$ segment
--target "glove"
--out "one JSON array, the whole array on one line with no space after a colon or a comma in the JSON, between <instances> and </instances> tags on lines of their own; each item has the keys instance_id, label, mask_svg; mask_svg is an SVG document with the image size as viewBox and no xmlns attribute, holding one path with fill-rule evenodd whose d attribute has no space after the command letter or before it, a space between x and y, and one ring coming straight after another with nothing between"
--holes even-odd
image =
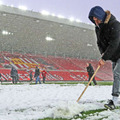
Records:
<instances>
[{"instance_id":1,"label":"glove","mask_svg":"<svg viewBox=\"0 0 120 120\"><path fill-rule=\"evenodd\" d=\"M99 65L102 66L105 64L105 61L102 59L99 60Z\"/></svg>"}]
</instances>

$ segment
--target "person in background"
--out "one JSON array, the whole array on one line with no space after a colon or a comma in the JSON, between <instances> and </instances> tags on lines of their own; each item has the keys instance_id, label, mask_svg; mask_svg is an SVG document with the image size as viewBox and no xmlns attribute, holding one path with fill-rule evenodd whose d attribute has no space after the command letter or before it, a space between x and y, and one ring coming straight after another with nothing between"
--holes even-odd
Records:
<instances>
[{"instance_id":1,"label":"person in background","mask_svg":"<svg viewBox=\"0 0 120 120\"><path fill-rule=\"evenodd\" d=\"M39 84L41 84L40 77L39 78L40 72L40 71L38 67L36 65L35 73L34 78L35 76L36 82L35 81L36 85L39 80Z\"/></svg>"},{"instance_id":2,"label":"person in background","mask_svg":"<svg viewBox=\"0 0 120 120\"><path fill-rule=\"evenodd\" d=\"M120 93L120 22L116 20L115 16L112 15L110 11L104 11L104 9L103 8L99 6L92 7L89 13L89 16L88 16L92 23L93 22L95 25L95 30L97 38L97 43L99 50L101 54L101 59L99 61L99 65L101 66L105 64L105 61L110 60L112 61L113 76L114 78L112 90L112 99L108 101L108 104L104 104L105 108L112 110L116 108L115 106L118 104L118 100Z\"/></svg>"},{"instance_id":3,"label":"person in background","mask_svg":"<svg viewBox=\"0 0 120 120\"><path fill-rule=\"evenodd\" d=\"M33 79L33 75L32 70L29 75L30 79L31 82Z\"/></svg>"},{"instance_id":4,"label":"person in background","mask_svg":"<svg viewBox=\"0 0 120 120\"><path fill-rule=\"evenodd\" d=\"M46 77L47 72L45 68L44 67L42 71L43 83L45 83Z\"/></svg>"},{"instance_id":5,"label":"person in background","mask_svg":"<svg viewBox=\"0 0 120 120\"><path fill-rule=\"evenodd\" d=\"M86 66L89 78L88 80L89 82L94 73L94 70L91 64L89 63L87 63L87 68ZM97 85L97 83L95 79L95 78L94 76L93 81L94 85ZM91 83L90 84L91 86Z\"/></svg>"},{"instance_id":6,"label":"person in background","mask_svg":"<svg viewBox=\"0 0 120 120\"><path fill-rule=\"evenodd\" d=\"M13 67L12 66L11 71L12 83L15 84L17 83L18 74L17 70Z\"/></svg>"},{"instance_id":7,"label":"person in background","mask_svg":"<svg viewBox=\"0 0 120 120\"><path fill-rule=\"evenodd\" d=\"M0 81L2 85L2 81L1 78L2 76L0 72Z\"/></svg>"}]
</instances>

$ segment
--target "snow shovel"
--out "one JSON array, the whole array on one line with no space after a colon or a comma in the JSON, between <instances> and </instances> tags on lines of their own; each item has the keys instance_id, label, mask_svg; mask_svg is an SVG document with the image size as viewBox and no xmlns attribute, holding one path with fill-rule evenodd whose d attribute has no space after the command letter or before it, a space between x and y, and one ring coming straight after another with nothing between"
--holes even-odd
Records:
<instances>
[{"instance_id":1,"label":"snow shovel","mask_svg":"<svg viewBox=\"0 0 120 120\"><path fill-rule=\"evenodd\" d=\"M85 88L78 99L77 100L78 103L84 93L88 87L89 85L92 81L100 67L100 66L99 64L96 70L90 80Z\"/></svg>"}]
</instances>

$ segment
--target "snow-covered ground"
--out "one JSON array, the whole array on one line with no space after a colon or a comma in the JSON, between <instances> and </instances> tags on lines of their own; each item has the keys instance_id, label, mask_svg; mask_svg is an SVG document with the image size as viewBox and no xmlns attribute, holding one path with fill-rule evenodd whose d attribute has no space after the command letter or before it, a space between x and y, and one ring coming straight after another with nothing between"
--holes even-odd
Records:
<instances>
[{"instance_id":1,"label":"snow-covered ground","mask_svg":"<svg viewBox=\"0 0 120 120\"><path fill-rule=\"evenodd\" d=\"M0 88L0 120L35 120L44 118L48 117L57 118L73 118L73 116L77 114L81 115L80 112L84 111L97 109L104 108L104 103L109 99L111 99L111 94L112 86L89 86L88 88L78 103L76 101L85 87L86 86L81 84L75 85L64 85L48 84L44 84L30 85L26 84L24 85L1 85ZM107 110L100 113L92 114L86 118L88 119L86 120L96 120L104 117L104 120L120 120L120 110L116 109L112 111L108 110ZM100 101L104 101L104 102L100 102Z\"/></svg>"}]
</instances>

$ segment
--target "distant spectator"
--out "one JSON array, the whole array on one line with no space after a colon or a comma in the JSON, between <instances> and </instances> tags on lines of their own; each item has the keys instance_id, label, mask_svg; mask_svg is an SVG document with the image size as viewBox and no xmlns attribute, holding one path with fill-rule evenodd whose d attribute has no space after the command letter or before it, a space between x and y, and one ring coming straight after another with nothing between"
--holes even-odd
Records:
<instances>
[{"instance_id":1,"label":"distant spectator","mask_svg":"<svg viewBox=\"0 0 120 120\"><path fill-rule=\"evenodd\" d=\"M0 75L0 81L2 84L1 76L1 72Z\"/></svg>"},{"instance_id":2,"label":"distant spectator","mask_svg":"<svg viewBox=\"0 0 120 120\"><path fill-rule=\"evenodd\" d=\"M11 73L12 81L13 85L15 83L17 83L18 79L18 74L17 70L13 67L12 66Z\"/></svg>"},{"instance_id":3,"label":"distant spectator","mask_svg":"<svg viewBox=\"0 0 120 120\"><path fill-rule=\"evenodd\" d=\"M40 73L39 69L36 65L35 74L34 76L36 80L36 85L39 80L39 84L41 84L40 77L39 78Z\"/></svg>"},{"instance_id":4,"label":"distant spectator","mask_svg":"<svg viewBox=\"0 0 120 120\"><path fill-rule=\"evenodd\" d=\"M87 70L89 77L88 81L90 81L90 80L94 73L94 70L91 64L89 63L87 63ZM96 86L97 84L94 76L93 81L93 82ZM91 86L91 83L90 84Z\"/></svg>"},{"instance_id":5,"label":"distant spectator","mask_svg":"<svg viewBox=\"0 0 120 120\"><path fill-rule=\"evenodd\" d=\"M44 67L42 71L43 83L45 83L46 77L47 72L45 68Z\"/></svg>"},{"instance_id":6,"label":"distant spectator","mask_svg":"<svg viewBox=\"0 0 120 120\"><path fill-rule=\"evenodd\" d=\"M33 79L33 75L32 70L29 75L30 79L31 82Z\"/></svg>"}]
</instances>

